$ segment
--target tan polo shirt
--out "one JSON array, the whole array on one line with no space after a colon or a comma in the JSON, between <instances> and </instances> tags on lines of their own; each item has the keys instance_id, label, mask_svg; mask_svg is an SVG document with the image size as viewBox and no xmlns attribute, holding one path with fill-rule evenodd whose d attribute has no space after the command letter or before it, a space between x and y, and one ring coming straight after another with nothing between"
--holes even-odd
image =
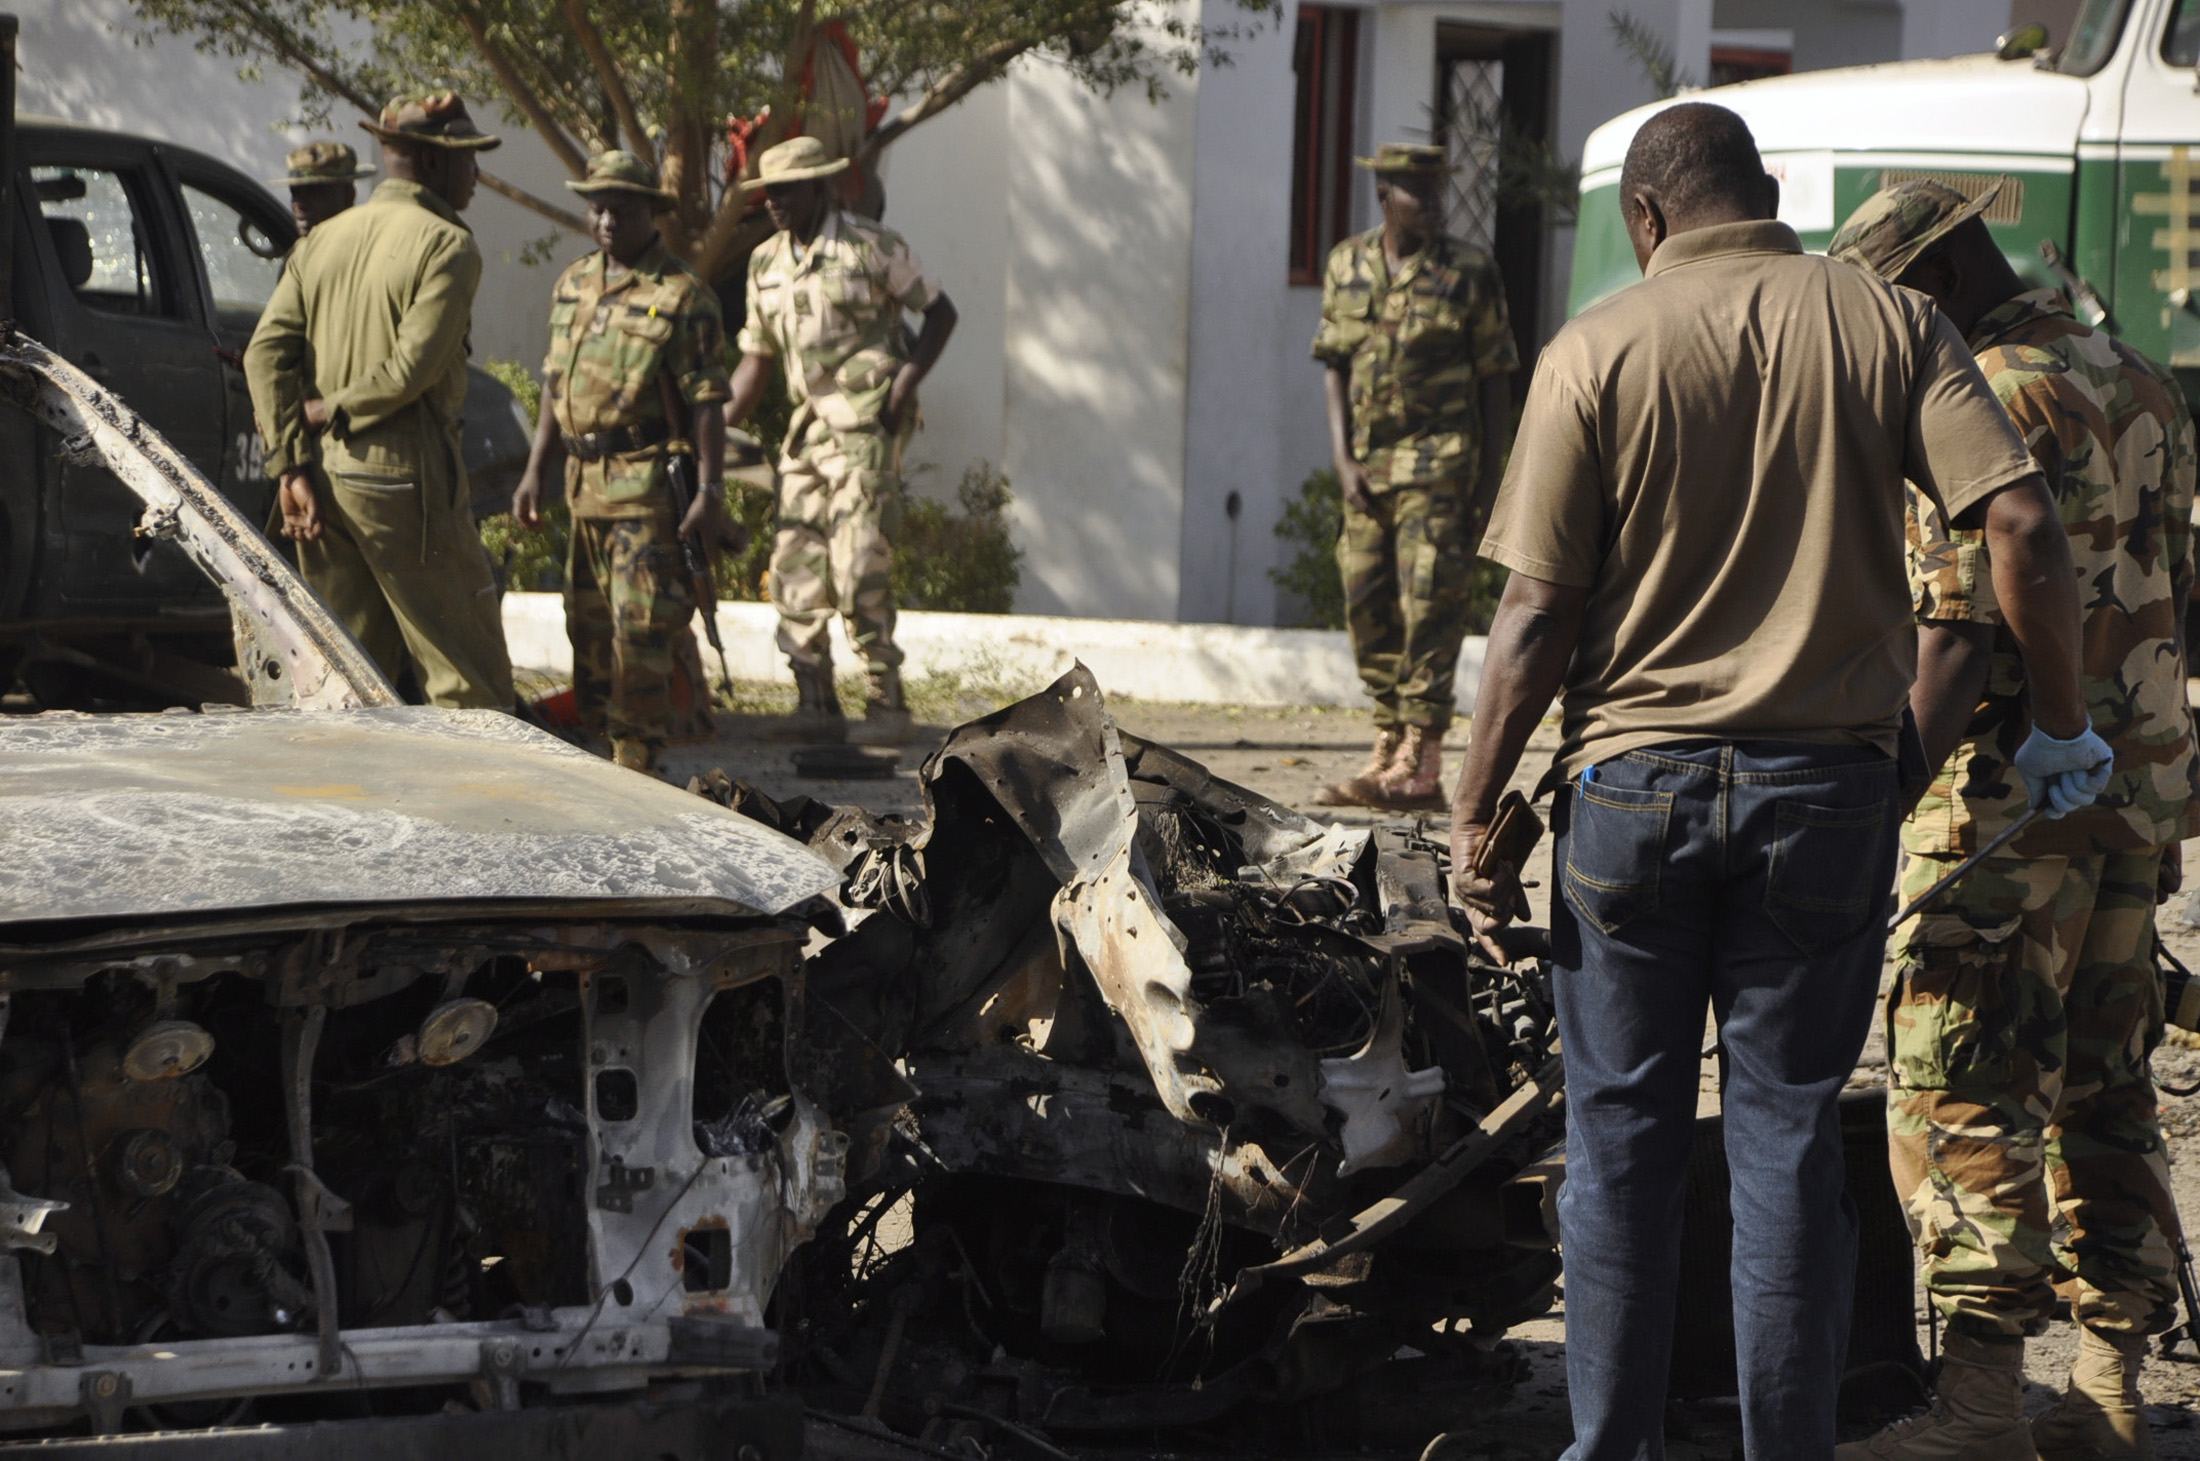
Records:
<instances>
[{"instance_id":1,"label":"tan polo shirt","mask_svg":"<svg viewBox=\"0 0 2200 1461\"><path fill-rule=\"evenodd\" d=\"M2037 470L1959 335L1925 295L1886 285L1864 270L1805 253L1791 228L1773 221L1698 229L1669 239L1652 257L1646 278L1566 325L1541 356L1482 554L1520 573L1589 591L1583 632L1563 690L1560 768L1567 774L1636 747L1691 738L1874 745L1892 754L1914 672L1916 631L1905 569L1904 476L1938 499L1952 518Z\"/></svg>"}]
</instances>

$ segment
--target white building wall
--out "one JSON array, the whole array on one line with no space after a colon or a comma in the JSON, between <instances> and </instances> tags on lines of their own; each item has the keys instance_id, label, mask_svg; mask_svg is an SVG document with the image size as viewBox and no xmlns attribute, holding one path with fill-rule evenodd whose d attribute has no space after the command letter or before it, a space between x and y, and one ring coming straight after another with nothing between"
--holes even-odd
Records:
<instances>
[{"instance_id":1,"label":"white building wall","mask_svg":"<svg viewBox=\"0 0 2200 1461\"><path fill-rule=\"evenodd\" d=\"M921 398L923 428L912 440L907 460L912 491L950 499L966 470L981 463L999 467L1004 459L1009 149L1001 144L1007 135L1010 86L996 85L979 90L955 108L920 127L886 153L880 170L886 193L885 221L906 237L928 271L940 281L958 310L958 325L947 350L926 381ZM1025 483L1012 481L1012 491L1023 492Z\"/></svg>"},{"instance_id":2,"label":"white building wall","mask_svg":"<svg viewBox=\"0 0 2200 1461\"><path fill-rule=\"evenodd\" d=\"M1273 527L1286 499L1327 451L1306 460L1307 422L1320 426L1320 404L1306 352L1311 332L1299 336L1288 305L1298 293L1288 283L1294 82L1291 68L1294 31L1288 18L1282 26L1265 20L1232 46L1232 64L1200 77L1192 180L1191 303L1181 545L1182 580L1176 617L1190 621L1268 624L1276 618L1276 590L1267 573L1279 557Z\"/></svg>"},{"instance_id":3,"label":"white building wall","mask_svg":"<svg viewBox=\"0 0 2200 1461\"><path fill-rule=\"evenodd\" d=\"M1011 527L1027 554L1017 608L1033 612L1167 619L1176 616L1179 599L1191 299L1192 186L1197 98L1207 77L1170 78L1170 100L1151 106L1137 88L1099 97L1056 65L1021 65L1006 83L1007 239L1003 467L1017 491Z\"/></svg>"},{"instance_id":4,"label":"white building wall","mask_svg":"<svg viewBox=\"0 0 2200 1461\"><path fill-rule=\"evenodd\" d=\"M281 127L298 109L298 87L291 74L272 69L258 82L241 81L234 58L199 53L188 39L146 35L126 0L9 0L20 21L18 91L20 108L94 126L143 134L202 151L259 179L280 176L283 153L308 137L335 136L374 162L376 144L341 107L329 127L308 133ZM475 359L514 358L538 368L546 346L548 295L557 270L588 245L484 187L466 214L483 250L487 267L476 305L472 338ZM559 184L567 175L532 134L501 119L478 99L471 99L477 121L507 140L482 160L489 170L563 204L573 199ZM518 260L528 243L555 234L559 238L550 263L528 267Z\"/></svg>"}]
</instances>

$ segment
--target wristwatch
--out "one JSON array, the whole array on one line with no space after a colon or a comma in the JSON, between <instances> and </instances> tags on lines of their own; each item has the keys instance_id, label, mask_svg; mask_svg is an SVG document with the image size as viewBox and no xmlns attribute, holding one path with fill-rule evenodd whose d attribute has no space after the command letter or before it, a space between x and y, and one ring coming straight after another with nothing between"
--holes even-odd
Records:
<instances>
[{"instance_id":1,"label":"wristwatch","mask_svg":"<svg viewBox=\"0 0 2200 1461\"><path fill-rule=\"evenodd\" d=\"M723 479L701 484L700 490L705 496L714 500L723 501L726 489Z\"/></svg>"}]
</instances>

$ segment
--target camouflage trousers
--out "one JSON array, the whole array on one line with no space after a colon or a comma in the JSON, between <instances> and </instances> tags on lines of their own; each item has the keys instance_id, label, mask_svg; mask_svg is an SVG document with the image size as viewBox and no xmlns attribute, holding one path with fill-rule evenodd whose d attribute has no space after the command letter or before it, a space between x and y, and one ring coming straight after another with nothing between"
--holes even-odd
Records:
<instances>
[{"instance_id":1,"label":"camouflage trousers","mask_svg":"<svg viewBox=\"0 0 2200 1461\"><path fill-rule=\"evenodd\" d=\"M1890 1166L1920 1250L1927 1293L1951 1324L2009 1335L2040 1332L2051 1315L2057 1282L2074 1277L2073 1317L2102 1333L2153 1334L2173 1323L2177 1293L2172 1239L2178 1227L2148 1058L2163 1034L2162 998L2153 959L2159 849L2141 853L1992 859L1900 932L1895 980L1887 998ZM1947 859L1912 856L1902 876L1902 898L1914 898L1949 868Z\"/></svg>"},{"instance_id":2,"label":"camouflage trousers","mask_svg":"<svg viewBox=\"0 0 2200 1461\"><path fill-rule=\"evenodd\" d=\"M668 739L708 729L708 710L695 688L704 684L691 626L696 605L670 515L640 518L573 518L567 572L566 595L567 630L573 653L576 710L585 734L608 736L614 761L631 769L653 770Z\"/></svg>"},{"instance_id":3,"label":"camouflage trousers","mask_svg":"<svg viewBox=\"0 0 2200 1461\"><path fill-rule=\"evenodd\" d=\"M851 641L873 680L901 665L904 656L894 641L896 614L891 585L892 543L901 510L900 443L876 431L835 431L814 419L779 465L776 532L770 566L772 596L780 621L776 642L797 670L829 662L829 627L835 607L844 616Z\"/></svg>"},{"instance_id":4,"label":"camouflage trousers","mask_svg":"<svg viewBox=\"0 0 2200 1461\"><path fill-rule=\"evenodd\" d=\"M1366 512L1346 502L1338 550L1347 624L1362 682L1374 701L1377 726L1415 725L1443 730L1453 717L1455 671L1466 629L1465 619L1474 561L1467 535L1468 490L1464 480L1377 490Z\"/></svg>"}]
</instances>

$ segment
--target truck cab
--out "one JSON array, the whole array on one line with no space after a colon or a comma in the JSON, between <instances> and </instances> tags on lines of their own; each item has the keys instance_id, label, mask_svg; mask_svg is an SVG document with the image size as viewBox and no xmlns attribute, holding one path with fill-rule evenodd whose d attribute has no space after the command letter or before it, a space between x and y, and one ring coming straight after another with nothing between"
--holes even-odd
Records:
<instances>
[{"instance_id":1,"label":"truck cab","mask_svg":"<svg viewBox=\"0 0 2200 1461\"><path fill-rule=\"evenodd\" d=\"M2200 302L2193 297L2200 264L2200 97L2195 94L2200 51L2200 0L2085 0L2067 39L2034 54L1893 63L1753 81L1692 95L1730 107L1746 119L1782 189L1781 217L1818 250L1850 212L1880 188L1919 177L1940 181L1971 197L2002 183L1984 219L2020 274L2035 285L2060 285L2083 313L2177 373L2189 399L2200 400ZM1637 129L1669 100L1624 114L1591 133L1583 155L1580 214L1568 309L1575 313L1641 277L1622 224L1617 194L1620 166Z\"/></svg>"},{"instance_id":2,"label":"truck cab","mask_svg":"<svg viewBox=\"0 0 2200 1461\"><path fill-rule=\"evenodd\" d=\"M213 157L156 140L27 115L16 119L12 218L12 319L143 416L255 524L267 523L273 496L240 360L297 233L286 207L258 182ZM141 505L101 464L10 411L0 414L0 692L17 676L43 705L67 707L105 700L190 703L235 697L227 674L229 622L224 602L193 563L132 533ZM530 430L505 389L477 367L472 371L465 411L466 455L478 506L494 510L523 464Z\"/></svg>"}]
</instances>

